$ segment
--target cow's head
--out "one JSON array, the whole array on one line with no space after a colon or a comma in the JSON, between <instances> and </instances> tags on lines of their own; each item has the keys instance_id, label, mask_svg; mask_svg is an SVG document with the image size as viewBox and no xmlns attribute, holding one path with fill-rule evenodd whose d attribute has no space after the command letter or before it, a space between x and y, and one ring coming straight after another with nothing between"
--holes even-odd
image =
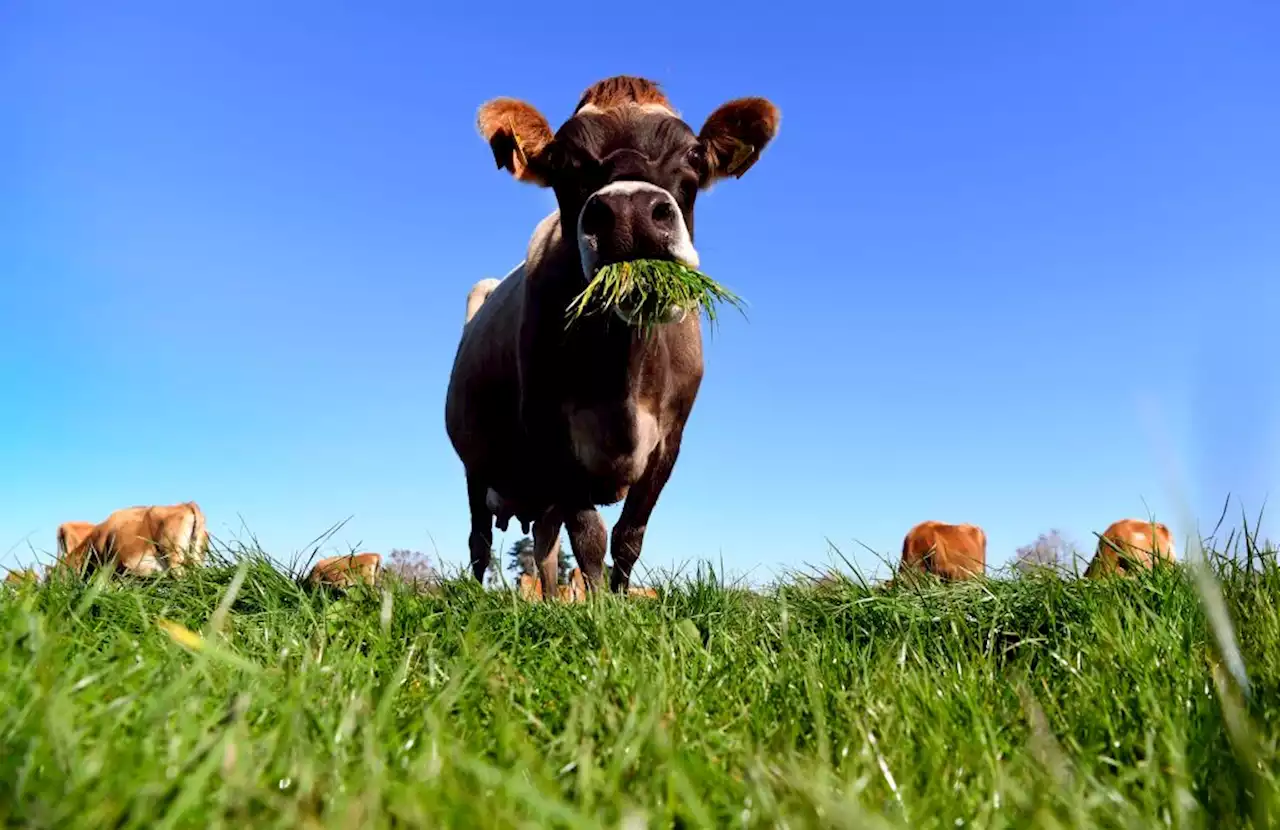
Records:
<instances>
[{"instance_id":1,"label":"cow's head","mask_svg":"<svg viewBox=\"0 0 1280 830\"><path fill-rule=\"evenodd\" d=\"M780 111L766 98L743 98L727 102L710 115L697 134L677 115L656 83L632 76L616 76L593 85L583 94L573 114L554 134L544 116L526 102L503 97L484 104L478 114L479 130L492 149L496 163L519 180L555 190L565 239L576 238L584 277L588 280L603 265L638 258L672 259L696 268L700 262L693 244L693 207L699 191L726 177L741 177L754 163L778 130Z\"/></svg>"}]
</instances>

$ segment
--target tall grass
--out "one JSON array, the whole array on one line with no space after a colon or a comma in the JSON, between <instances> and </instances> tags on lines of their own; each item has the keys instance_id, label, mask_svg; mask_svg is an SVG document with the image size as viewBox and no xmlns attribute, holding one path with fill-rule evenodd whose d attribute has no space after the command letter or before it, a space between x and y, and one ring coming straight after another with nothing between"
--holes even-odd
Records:
<instances>
[{"instance_id":1,"label":"tall grass","mask_svg":"<svg viewBox=\"0 0 1280 830\"><path fill-rule=\"evenodd\" d=\"M1163 568L1135 579L1084 581L1048 573L946 586L926 581L876 592L851 581L813 588L798 581L757 593L727 587L708 574L666 586L657 601L600 596L582 605L528 603L461 578L445 582L438 596L360 588L343 597L303 589L252 551L179 579L67 581L8 587L0 595L0 822L35 827L765 827L1260 827L1277 815L1277 738L1280 732L1280 575L1273 551L1253 549L1250 569L1212 560L1251 684L1247 698L1223 683L1197 588L1183 568Z\"/></svg>"}]
</instances>

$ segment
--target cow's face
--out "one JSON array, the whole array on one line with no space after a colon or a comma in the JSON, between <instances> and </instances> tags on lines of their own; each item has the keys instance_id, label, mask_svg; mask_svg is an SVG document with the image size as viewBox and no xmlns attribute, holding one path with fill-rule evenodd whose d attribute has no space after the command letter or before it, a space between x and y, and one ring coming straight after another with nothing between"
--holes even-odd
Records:
<instances>
[{"instance_id":1,"label":"cow's face","mask_svg":"<svg viewBox=\"0 0 1280 830\"><path fill-rule=\"evenodd\" d=\"M529 104L512 99L496 99L480 107L479 129L492 148L497 164L519 180L554 189L565 234L576 238L584 280L605 264L639 258L671 259L697 268L700 262L693 244L693 209L698 192L721 178L744 175L776 133L779 120L778 108L764 98L742 98L723 105L709 117L698 134L676 115L657 86L643 79L620 75L598 83L585 92L573 116L553 134L545 118Z\"/></svg>"}]
</instances>

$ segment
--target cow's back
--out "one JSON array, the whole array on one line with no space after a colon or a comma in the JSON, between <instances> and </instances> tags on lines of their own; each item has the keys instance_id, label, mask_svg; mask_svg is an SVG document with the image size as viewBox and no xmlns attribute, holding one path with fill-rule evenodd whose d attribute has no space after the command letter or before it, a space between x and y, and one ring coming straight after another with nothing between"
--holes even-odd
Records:
<instances>
[{"instance_id":1,"label":"cow's back","mask_svg":"<svg viewBox=\"0 0 1280 830\"><path fill-rule=\"evenodd\" d=\"M517 351L524 290L525 272L523 264L500 282L463 328L447 388L445 414L447 432L454 447L468 469L485 474L498 462L513 451L518 422L519 385L517 363Z\"/></svg>"},{"instance_id":2,"label":"cow's back","mask_svg":"<svg viewBox=\"0 0 1280 830\"><path fill-rule=\"evenodd\" d=\"M1111 524L1100 537L1094 557L1085 571L1085 577L1096 577L1116 572L1127 574L1140 569L1149 569L1157 558L1170 562L1176 561L1173 540L1168 527L1162 523L1135 519L1121 519Z\"/></svg>"},{"instance_id":3,"label":"cow's back","mask_svg":"<svg viewBox=\"0 0 1280 830\"><path fill-rule=\"evenodd\" d=\"M925 521L912 528L904 538L901 564L903 568L925 570L945 580L963 579L982 574L985 569L986 535L980 527L970 524L951 524L935 521Z\"/></svg>"}]
</instances>

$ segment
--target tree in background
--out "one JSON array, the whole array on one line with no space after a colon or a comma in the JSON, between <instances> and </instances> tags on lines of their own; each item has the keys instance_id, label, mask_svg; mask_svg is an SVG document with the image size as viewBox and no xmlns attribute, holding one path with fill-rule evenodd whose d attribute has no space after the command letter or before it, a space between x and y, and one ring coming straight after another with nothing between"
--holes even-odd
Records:
<instances>
[{"instance_id":1,"label":"tree in background","mask_svg":"<svg viewBox=\"0 0 1280 830\"><path fill-rule=\"evenodd\" d=\"M1037 568L1045 568L1062 572L1069 572L1076 553L1075 546L1064 538L1058 529L1051 529L1046 533L1041 533L1035 541L1016 549L1013 566L1020 572L1027 573Z\"/></svg>"},{"instance_id":2,"label":"tree in background","mask_svg":"<svg viewBox=\"0 0 1280 830\"><path fill-rule=\"evenodd\" d=\"M430 564L428 556L421 552L404 549L392 549L389 553L383 569L390 572L407 584L419 587L434 584L439 581L439 572Z\"/></svg>"},{"instance_id":3,"label":"tree in background","mask_svg":"<svg viewBox=\"0 0 1280 830\"><path fill-rule=\"evenodd\" d=\"M514 542L507 554L508 558L507 570L513 574L517 580L521 574L528 574L532 576L537 574L537 564L533 555L534 544L531 537L526 536ZM569 572L574 564L572 554L567 545L561 544L558 560L558 572L557 576L558 584L567 584L569 579Z\"/></svg>"},{"instance_id":4,"label":"tree in background","mask_svg":"<svg viewBox=\"0 0 1280 830\"><path fill-rule=\"evenodd\" d=\"M508 552L507 570L515 575L517 579L522 575L527 574L532 576L537 574L536 564L533 554L534 543L532 539L526 536L514 542Z\"/></svg>"}]
</instances>

